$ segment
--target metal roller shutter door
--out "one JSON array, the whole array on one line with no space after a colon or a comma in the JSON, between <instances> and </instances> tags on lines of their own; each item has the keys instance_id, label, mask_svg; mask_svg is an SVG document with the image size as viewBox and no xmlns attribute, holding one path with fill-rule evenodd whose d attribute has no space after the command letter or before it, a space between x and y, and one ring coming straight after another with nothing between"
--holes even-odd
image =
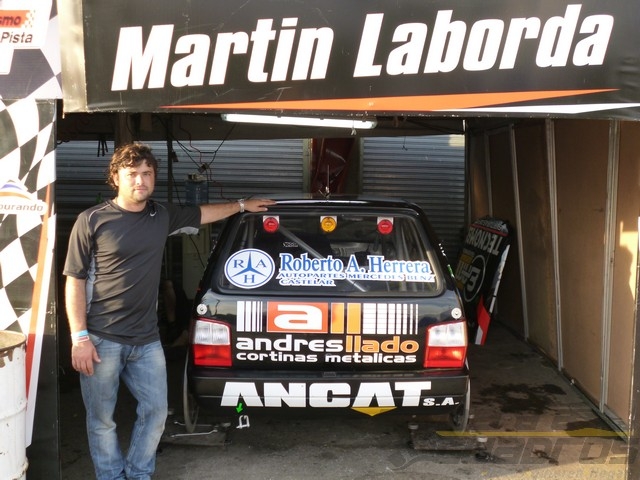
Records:
<instances>
[{"instance_id":1,"label":"metal roller shutter door","mask_svg":"<svg viewBox=\"0 0 640 480\"><path fill-rule=\"evenodd\" d=\"M461 244L465 218L465 156L464 137L460 135L444 135L440 136L365 138L363 142L363 169L362 190L366 194L403 198L419 205L424 209L441 240L451 263L455 264Z\"/></svg>"}]
</instances>

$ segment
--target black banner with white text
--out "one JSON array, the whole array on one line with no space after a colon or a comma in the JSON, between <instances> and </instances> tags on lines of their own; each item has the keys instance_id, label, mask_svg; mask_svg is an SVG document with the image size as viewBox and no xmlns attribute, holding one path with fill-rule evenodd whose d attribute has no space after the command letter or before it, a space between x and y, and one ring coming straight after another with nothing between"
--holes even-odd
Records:
<instances>
[{"instance_id":1,"label":"black banner with white text","mask_svg":"<svg viewBox=\"0 0 640 480\"><path fill-rule=\"evenodd\" d=\"M195 0L188 2L137 0L74 0L61 7L63 42L63 87L66 111L258 111L370 115L395 114L490 116L573 116L601 118L636 118L640 112L640 42L635 41L640 14L637 2L604 2L592 0L571 3L552 0L493 0L477 1L371 0L250 0L241 4L220 0Z\"/></svg>"}]
</instances>

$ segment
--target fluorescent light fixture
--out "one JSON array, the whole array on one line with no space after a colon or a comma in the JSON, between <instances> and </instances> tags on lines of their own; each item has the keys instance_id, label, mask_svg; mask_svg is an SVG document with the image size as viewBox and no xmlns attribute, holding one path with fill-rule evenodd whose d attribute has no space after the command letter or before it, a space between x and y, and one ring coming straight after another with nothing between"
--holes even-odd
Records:
<instances>
[{"instance_id":1,"label":"fluorescent light fixture","mask_svg":"<svg viewBox=\"0 0 640 480\"><path fill-rule=\"evenodd\" d=\"M240 114L221 114L221 117L224 121L242 123L252 123L278 125L307 126L312 127L327 127L357 129L371 129L375 128L377 124L377 120L362 120L339 118L306 117L286 116L264 115Z\"/></svg>"}]
</instances>

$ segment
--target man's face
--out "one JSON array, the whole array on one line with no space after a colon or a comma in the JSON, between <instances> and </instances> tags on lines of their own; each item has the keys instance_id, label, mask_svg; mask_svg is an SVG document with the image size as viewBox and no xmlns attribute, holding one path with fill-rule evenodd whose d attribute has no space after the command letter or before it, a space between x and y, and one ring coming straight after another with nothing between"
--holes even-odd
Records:
<instances>
[{"instance_id":1,"label":"man's face","mask_svg":"<svg viewBox=\"0 0 640 480\"><path fill-rule=\"evenodd\" d=\"M146 202L152 194L155 186L155 173L152 167L146 163L146 161L135 167L118 169L117 175L114 175L114 181L118 188L118 198L123 200L128 203L137 204Z\"/></svg>"}]
</instances>

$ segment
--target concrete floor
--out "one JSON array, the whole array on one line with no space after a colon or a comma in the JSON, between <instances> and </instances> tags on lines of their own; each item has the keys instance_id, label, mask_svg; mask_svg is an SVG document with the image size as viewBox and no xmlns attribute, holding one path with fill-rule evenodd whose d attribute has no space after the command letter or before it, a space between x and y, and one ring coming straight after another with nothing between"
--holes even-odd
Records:
<instances>
[{"instance_id":1,"label":"concrete floor","mask_svg":"<svg viewBox=\"0 0 640 480\"><path fill-rule=\"evenodd\" d=\"M228 430L197 437L181 437L181 384L182 352L169 352L170 402L177 412L169 420L157 461L156 479L186 480L195 479L380 479L384 478L445 480L464 479L539 479L558 480L575 479L626 480L627 444L601 419L573 386L543 357L499 325L492 325L486 345L470 347L469 357L472 373L472 406L469 427L465 435L454 435L437 419L384 415L378 417L253 419L249 428L237 429L234 424ZM62 416L62 478L66 480L85 480L92 477L92 465L87 451L82 403L76 386L61 394ZM130 423L134 404L128 396L124 395L118 413L123 425ZM123 429L122 438L126 440L127 430Z\"/></svg>"}]
</instances>

